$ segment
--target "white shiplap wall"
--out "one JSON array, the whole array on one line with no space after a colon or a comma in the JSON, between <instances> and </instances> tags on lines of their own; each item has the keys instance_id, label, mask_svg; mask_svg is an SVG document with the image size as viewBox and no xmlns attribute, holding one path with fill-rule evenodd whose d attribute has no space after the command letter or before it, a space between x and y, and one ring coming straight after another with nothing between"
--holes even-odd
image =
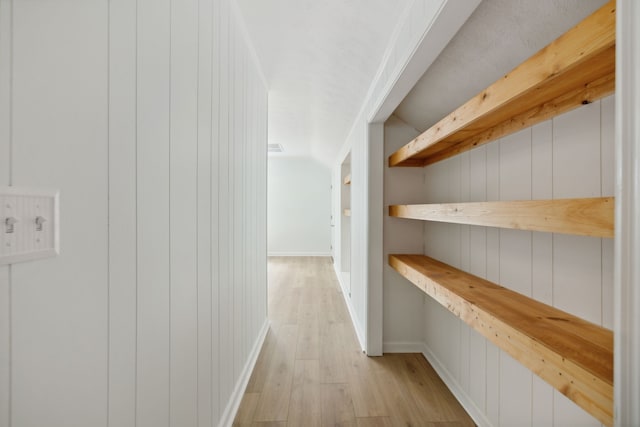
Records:
<instances>
[{"instance_id":1,"label":"white shiplap wall","mask_svg":"<svg viewBox=\"0 0 640 427\"><path fill-rule=\"evenodd\" d=\"M10 63L11 57L11 3L6 0L0 0L0 186L7 186L11 183L10 162L10 152L11 148L9 144L11 132L10 124L11 120L11 73L9 67L2 65ZM10 266L0 266L0 426L5 427L9 426L10 412L10 389L11 385L10 362L10 323L11 319L10 304Z\"/></svg>"},{"instance_id":2,"label":"white shiplap wall","mask_svg":"<svg viewBox=\"0 0 640 427\"><path fill-rule=\"evenodd\" d=\"M612 196L614 191L614 97L609 97L463 154L425 168L425 190L423 203ZM425 222L425 254L608 328L613 329L613 240L607 239ZM562 395L474 331L429 297L424 312L426 352L448 382L482 419L476 421L497 426L583 426L600 424Z\"/></svg>"},{"instance_id":3,"label":"white shiplap wall","mask_svg":"<svg viewBox=\"0 0 640 427\"><path fill-rule=\"evenodd\" d=\"M0 0L0 185L60 188L61 198L61 256L50 259L0 268L0 426L229 426L252 360L266 331L266 131L267 90L231 0L106 0L50 2L20 2Z\"/></svg>"}]
</instances>

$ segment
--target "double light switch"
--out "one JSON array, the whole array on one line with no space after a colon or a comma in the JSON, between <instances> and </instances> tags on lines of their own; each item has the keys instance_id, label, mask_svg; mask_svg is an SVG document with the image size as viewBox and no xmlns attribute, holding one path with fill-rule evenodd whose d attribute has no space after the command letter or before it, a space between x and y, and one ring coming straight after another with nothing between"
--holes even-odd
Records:
<instances>
[{"instance_id":1,"label":"double light switch","mask_svg":"<svg viewBox=\"0 0 640 427\"><path fill-rule=\"evenodd\" d=\"M40 190L27 188L9 187L2 187L0 191L0 265L31 260L58 255L59 249L59 229L58 224L59 200L58 191Z\"/></svg>"}]
</instances>

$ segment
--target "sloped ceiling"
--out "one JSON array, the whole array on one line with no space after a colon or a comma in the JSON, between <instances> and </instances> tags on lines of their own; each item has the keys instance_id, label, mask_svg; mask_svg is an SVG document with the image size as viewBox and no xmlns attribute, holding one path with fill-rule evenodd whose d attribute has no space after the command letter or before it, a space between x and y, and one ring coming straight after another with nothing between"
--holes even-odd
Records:
<instances>
[{"instance_id":1,"label":"sloped ceiling","mask_svg":"<svg viewBox=\"0 0 640 427\"><path fill-rule=\"evenodd\" d=\"M306 156L311 155L328 164L333 162L357 115L385 52L391 36L410 0L237 0L269 86L269 143L279 143L284 147L283 155Z\"/></svg>"},{"instance_id":2,"label":"sloped ceiling","mask_svg":"<svg viewBox=\"0 0 640 427\"><path fill-rule=\"evenodd\" d=\"M419 131L426 130L464 102L507 73L524 60L548 44L604 4L607 0L484 0L395 111L395 115Z\"/></svg>"}]
</instances>

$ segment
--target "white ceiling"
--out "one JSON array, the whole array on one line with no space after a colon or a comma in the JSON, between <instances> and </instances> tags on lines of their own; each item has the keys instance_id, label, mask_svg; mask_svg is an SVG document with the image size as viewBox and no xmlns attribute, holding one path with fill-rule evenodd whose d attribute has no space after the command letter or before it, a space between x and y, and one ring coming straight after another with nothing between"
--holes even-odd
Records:
<instances>
[{"instance_id":1,"label":"white ceiling","mask_svg":"<svg viewBox=\"0 0 640 427\"><path fill-rule=\"evenodd\" d=\"M551 42L604 4L607 0L483 0L468 20L393 113L419 131L424 131L467 100L501 77L527 58Z\"/></svg>"},{"instance_id":2,"label":"white ceiling","mask_svg":"<svg viewBox=\"0 0 640 427\"><path fill-rule=\"evenodd\" d=\"M412 0L237 0L269 86L269 143L280 143L284 148L283 155L312 156L328 164L333 162L361 107L400 17Z\"/></svg>"},{"instance_id":3,"label":"white ceiling","mask_svg":"<svg viewBox=\"0 0 640 427\"><path fill-rule=\"evenodd\" d=\"M285 151L277 156L312 156L328 165L332 164L358 113L401 16L412 0L237 0L269 87L269 143L281 144ZM607 0L483 0L469 19L394 112L396 116L420 131L424 131L458 106L509 71L602 5Z\"/></svg>"}]
</instances>

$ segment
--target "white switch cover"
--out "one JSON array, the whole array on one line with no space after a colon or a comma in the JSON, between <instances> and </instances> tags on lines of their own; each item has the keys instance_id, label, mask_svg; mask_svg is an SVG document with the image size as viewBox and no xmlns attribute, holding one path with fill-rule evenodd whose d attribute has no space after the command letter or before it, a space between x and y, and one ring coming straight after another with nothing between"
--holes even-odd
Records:
<instances>
[{"instance_id":1,"label":"white switch cover","mask_svg":"<svg viewBox=\"0 0 640 427\"><path fill-rule=\"evenodd\" d=\"M55 256L59 253L59 194L57 190L42 190L29 188L11 187L0 187L0 265L8 264Z\"/></svg>"}]
</instances>

